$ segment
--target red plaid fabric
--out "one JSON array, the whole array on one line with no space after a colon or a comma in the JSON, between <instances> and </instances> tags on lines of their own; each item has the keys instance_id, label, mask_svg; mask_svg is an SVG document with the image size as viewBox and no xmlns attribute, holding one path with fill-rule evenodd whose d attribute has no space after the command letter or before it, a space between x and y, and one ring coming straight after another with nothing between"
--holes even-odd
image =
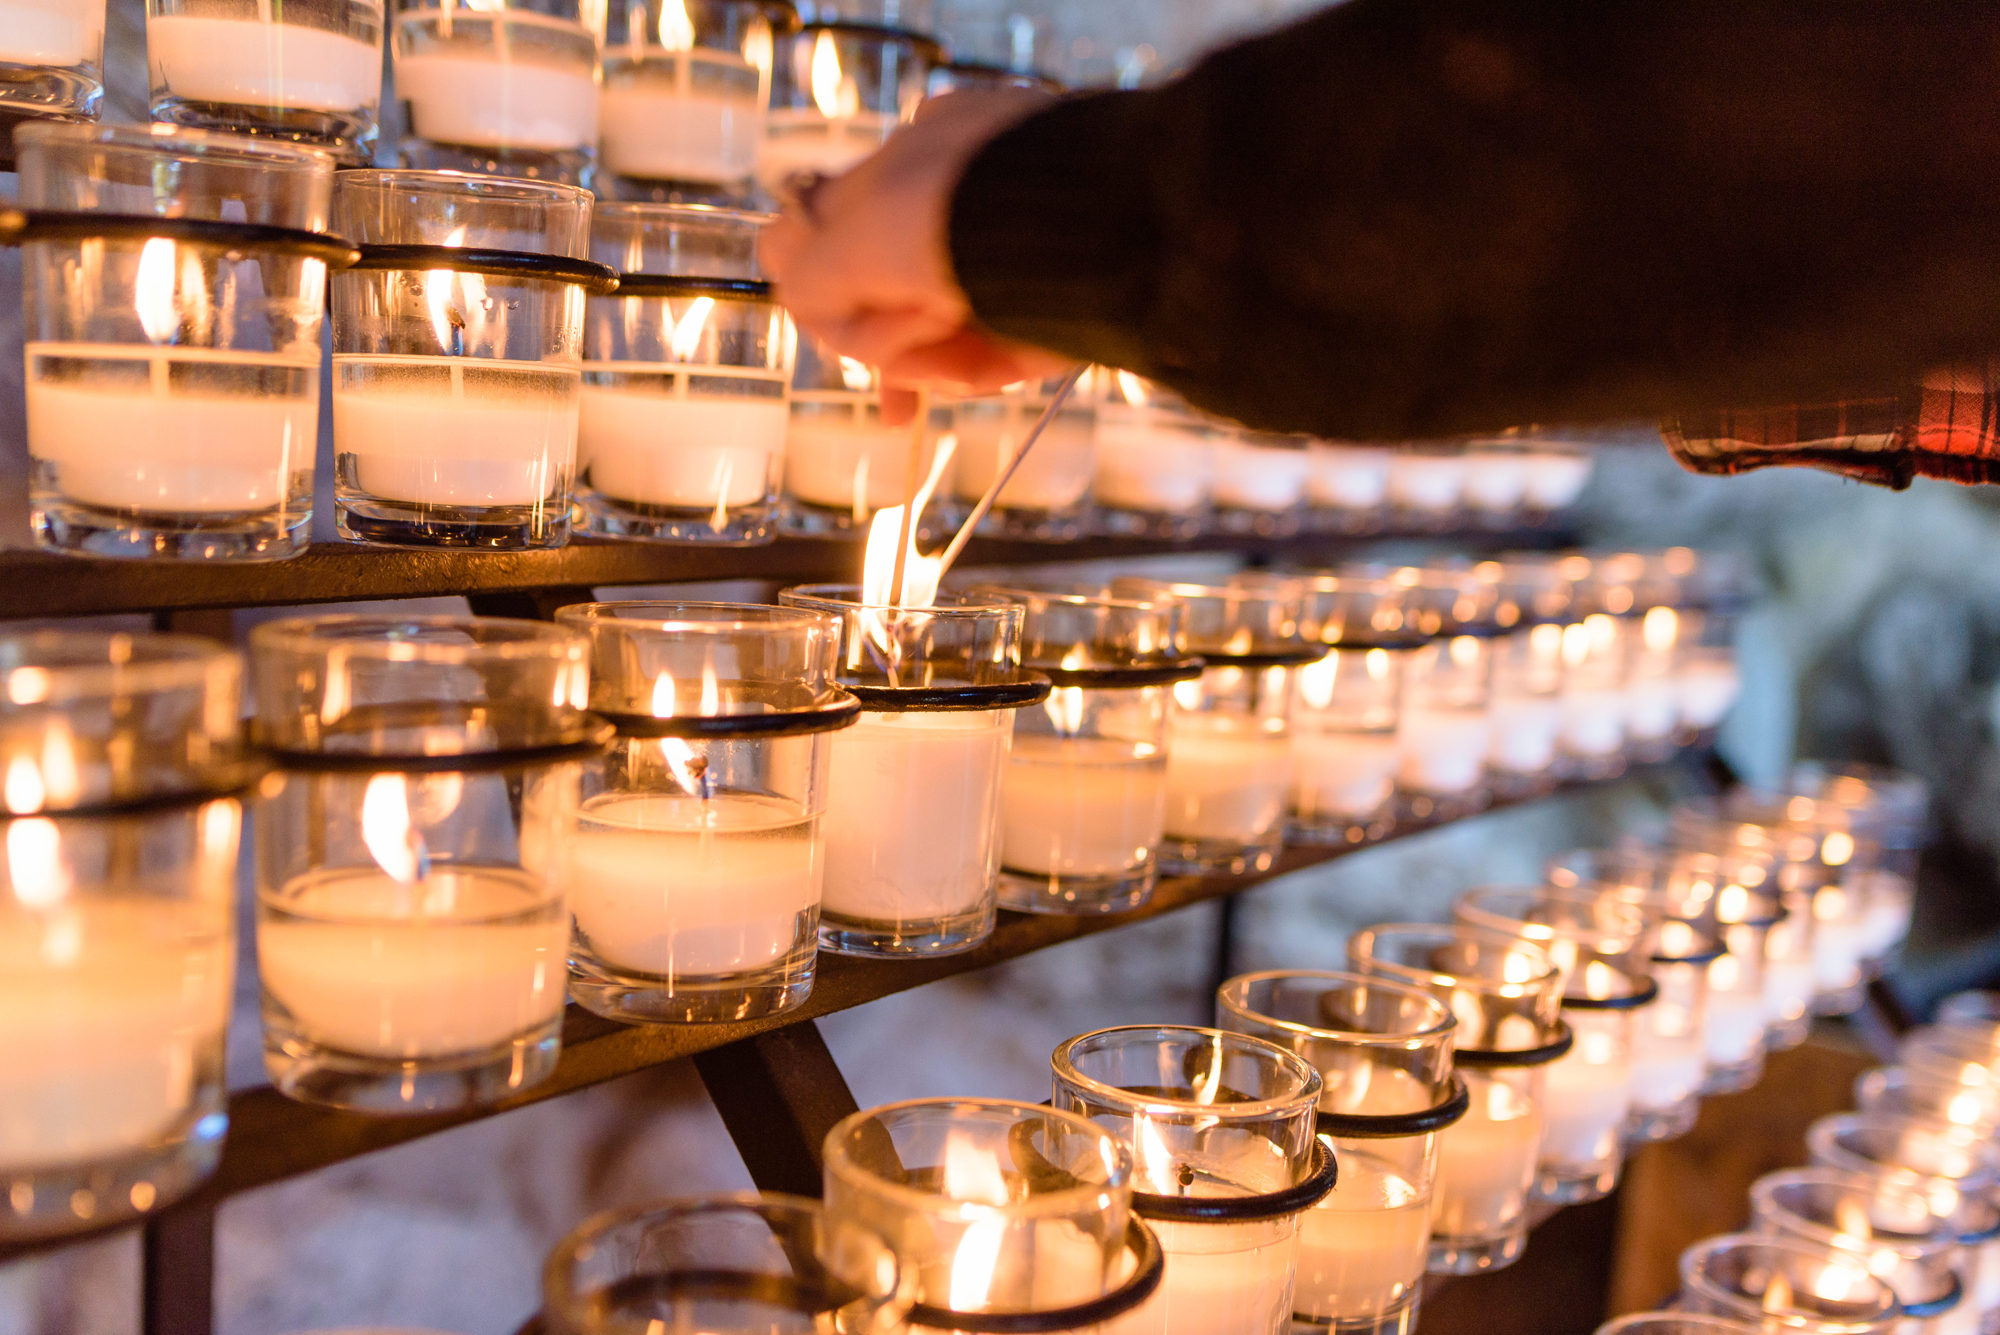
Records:
<instances>
[{"instance_id":1,"label":"red plaid fabric","mask_svg":"<svg viewBox=\"0 0 2000 1335\"><path fill-rule=\"evenodd\" d=\"M1675 458L1692 472L1711 474L1733 474L1775 465L1812 466L1892 488L1903 489L1918 475L1971 484L2000 482L2000 362L1936 370L1899 397L1680 416L1662 424L1662 433Z\"/></svg>"}]
</instances>

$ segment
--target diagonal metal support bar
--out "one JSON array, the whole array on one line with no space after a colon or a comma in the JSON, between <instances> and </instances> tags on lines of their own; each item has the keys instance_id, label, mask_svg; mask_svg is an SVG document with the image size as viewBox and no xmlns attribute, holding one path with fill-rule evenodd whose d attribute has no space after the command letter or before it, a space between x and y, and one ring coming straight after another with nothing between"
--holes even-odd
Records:
<instances>
[{"instance_id":1,"label":"diagonal metal support bar","mask_svg":"<svg viewBox=\"0 0 2000 1335\"><path fill-rule=\"evenodd\" d=\"M859 1110L858 1105L815 1023L805 1021L696 1054L692 1060L758 1189L818 1198L821 1194L822 1143L838 1120Z\"/></svg>"},{"instance_id":2,"label":"diagonal metal support bar","mask_svg":"<svg viewBox=\"0 0 2000 1335\"><path fill-rule=\"evenodd\" d=\"M211 1335L214 1328L214 1299L216 1203L197 1201L166 1209L148 1219L141 1228L141 1335Z\"/></svg>"}]
</instances>

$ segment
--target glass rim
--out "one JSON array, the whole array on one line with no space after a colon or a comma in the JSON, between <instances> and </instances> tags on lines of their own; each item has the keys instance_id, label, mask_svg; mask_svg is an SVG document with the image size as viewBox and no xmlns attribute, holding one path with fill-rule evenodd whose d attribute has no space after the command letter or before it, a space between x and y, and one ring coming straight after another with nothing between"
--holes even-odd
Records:
<instances>
[{"instance_id":1,"label":"glass rim","mask_svg":"<svg viewBox=\"0 0 2000 1335\"><path fill-rule=\"evenodd\" d=\"M1734 1249L1768 1249L1823 1263L1831 1259L1867 1279L1887 1301L1873 1317L1854 1317L1856 1329L1864 1329L1900 1312L1900 1305L1888 1283L1872 1273L1862 1260L1846 1252L1797 1239L1744 1232L1736 1232L1707 1238L1690 1245L1682 1254L1679 1267L1682 1281L1714 1302L1747 1307L1757 1304L1757 1300L1718 1285L1701 1273L1700 1264L1712 1257ZM1797 1329L1796 1322L1786 1322L1783 1314L1770 1314L1783 1324Z\"/></svg>"},{"instance_id":2,"label":"glass rim","mask_svg":"<svg viewBox=\"0 0 2000 1335\"><path fill-rule=\"evenodd\" d=\"M221 666L240 679L244 658L236 649L202 636L161 632L129 632L50 628L6 636L7 643L59 651L65 647L79 653L102 651L102 661L54 662L24 662L0 668L0 719L20 710L36 709L56 703L73 703L91 698L153 693L206 686L212 672ZM112 662L118 642L166 651L162 656L135 662Z\"/></svg>"},{"instance_id":3,"label":"glass rim","mask_svg":"<svg viewBox=\"0 0 2000 1335\"><path fill-rule=\"evenodd\" d=\"M843 1180L856 1190L874 1193L929 1213L983 1214L986 1218L998 1212L1021 1218L1086 1209L1091 1213L1101 1212L1098 1202L1107 1192L1130 1191L1134 1168L1131 1152L1117 1137L1086 1118L1047 1105L1015 1100L944 1097L902 1100L858 1111L841 1119L824 1138L824 1173ZM1016 1125L1029 1118L1051 1119L1096 1139L1101 1149L1110 1147L1109 1180L1032 1194L1003 1208L959 1199L892 1181L854 1161L847 1145L859 1128L886 1116L923 1109L950 1110L961 1109L1012 1114Z\"/></svg>"},{"instance_id":4,"label":"glass rim","mask_svg":"<svg viewBox=\"0 0 2000 1335\"><path fill-rule=\"evenodd\" d=\"M1056 1078L1110 1102L1130 1104L1147 1111L1183 1112L1215 1117L1218 1122L1257 1119L1290 1111L1302 1105L1305 1111L1315 1110L1324 1084L1319 1070L1296 1053L1250 1034L1210 1027L1171 1025L1126 1025L1105 1027L1066 1039L1051 1052L1050 1065ZM1145 1095L1083 1074L1075 1066L1072 1054L1082 1045L1116 1036L1158 1035L1197 1035L1222 1047L1239 1044L1239 1050L1269 1058L1297 1082L1298 1087L1293 1093L1254 1100L1207 1104L1193 1098Z\"/></svg>"},{"instance_id":5,"label":"glass rim","mask_svg":"<svg viewBox=\"0 0 2000 1335\"><path fill-rule=\"evenodd\" d=\"M1033 600L1073 607L1170 614L1176 608L1173 599L1155 600L1129 598L1108 594L1091 594L1068 590L1047 590L1019 584L981 580L955 587L953 591L974 594L992 594L1008 599Z\"/></svg>"},{"instance_id":6,"label":"glass rim","mask_svg":"<svg viewBox=\"0 0 2000 1335\"><path fill-rule=\"evenodd\" d=\"M1714 1332L1718 1335L1759 1335L1758 1328L1735 1318L1710 1314L1662 1310L1627 1314L1613 1318L1597 1328L1593 1335L1641 1335L1650 1330L1665 1330L1675 1327Z\"/></svg>"},{"instance_id":7,"label":"glass rim","mask_svg":"<svg viewBox=\"0 0 2000 1335\"><path fill-rule=\"evenodd\" d=\"M812 607L722 602L723 601L635 600L606 600L566 605L555 610L554 623L584 629L613 626L633 632L718 634L813 626L838 632L838 620L829 613ZM648 609L670 609L675 615L643 616ZM643 615L622 615L628 609Z\"/></svg>"},{"instance_id":8,"label":"glass rim","mask_svg":"<svg viewBox=\"0 0 2000 1335\"><path fill-rule=\"evenodd\" d=\"M341 648L344 657L449 664L542 659L575 661L588 653L588 642L580 633L555 623L527 619L436 614L399 616L389 613L340 613L289 617L252 627L249 637L251 651L305 653ZM399 628L433 631L476 632L481 626L527 633L510 640L475 640L467 645L383 638L380 633ZM350 636L338 633L344 630L376 633Z\"/></svg>"},{"instance_id":9,"label":"glass rim","mask_svg":"<svg viewBox=\"0 0 2000 1335\"><path fill-rule=\"evenodd\" d=\"M114 122L32 119L15 126L16 149L35 148L92 147L140 155L182 154L229 165L269 170L290 168L325 172L331 179L338 161L332 152L313 146L191 126L185 127L157 122L147 125Z\"/></svg>"},{"instance_id":10,"label":"glass rim","mask_svg":"<svg viewBox=\"0 0 2000 1335\"><path fill-rule=\"evenodd\" d=\"M1372 953L1368 956L1370 967L1384 971L1391 979L1422 978L1432 980L1438 985L1503 998L1521 997L1543 987L1552 987L1562 973L1551 956L1537 942L1480 924L1458 923L1388 923L1373 925L1349 935L1350 954L1355 939L1366 936L1371 942L1389 934L1411 937L1427 936L1448 941L1484 938L1484 945L1503 945L1510 951L1528 950L1530 962L1545 966L1543 971L1528 979L1509 980L1466 977L1435 969L1425 969L1379 958Z\"/></svg>"},{"instance_id":11,"label":"glass rim","mask_svg":"<svg viewBox=\"0 0 2000 1335\"><path fill-rule=\"evenodd\" d=\"M1785 1229L1801 1231L1810 1240L1837 1251L1852 1250L1856 1246L1870 1246L1897 1253L1911 1260L1940 1251L1956 1249L1960 1245L1957 1232L1948 1221L1932 1212L1924 1195L1913 1187L1894 1178L1828 1166L1809 1166L1776 1170L1763 1174L1751 1184L1750 1198L1754 1215L1762 1204L1783 1212L1786 1217ZM1927 1225L1926 1233L1895 1235L1905 1241L1891 1242L1872 1231L1864 1239L1845 1233L1839 1228L1802 1215L1772 1198L1779 1189L1792 1185L1845 1188L1874 1197L1886 1196L1921 1207L1918 1212ZM1832 1239L1844 1238L1853 1246L1843 1246Z\"/></svg>"},{"instance_id":12,"label":"glass rim","mask_svg":"<svg viewBox=\"0 0 2000 1335\"><path fill-rule=\"evenodd\" d=\"M553 205L582 203L587 207L594 203L594 196L584 188L552 182L443 169L357 167L338 172L335 179L336 190L381 189L413 190L442 197L470 197L501 203Z\"/></svg>"},{"instance_id":13,"label":"glass rim","mask_svg":"<svg viewBox=\"0 0 2000 1335\"><path fill-rule=\"evenodd\" d=\"M1941 1119L1914 1114L1854 1112L1831 1113L1816 1120L1807 1127L1806 1142L1810 1154L1830 1153L1868 1165L1870 1169L1920 1180L1944 1183L1959 1191L1982 1191L2000 1179L2000 1152L1990 1140L1977 1136L1971 1127ZM1948 1141L1956 1141L1968 1152L1969 1170L1957 1175L1876 1159L1843 1143L1843 1133L1853 1131L1907 1132L1913 1129L1934 1133Z\"/></svg>"},{"instance_id":14,"label":"glass rim","mask_svg":"<svg viewBox=\"0 0 2000 1335\"><path fill-rule=\"evenodd\" d=\"M1618 918L1634 929L1631 934L1634 945L1643 938L1647 930L1645 915L1637 906L1613 897L1618 887L1608 887L1605 895L1592 895L1565 891L1561 888L1502 885L1487 885L1470 888L1453 901L1453 911L1481 914L1487 921L1475 921L1471 924L1506 933L1499 923L1511 923L1527 929L1544 929L1551 937L1585 941L1591 934L1603 932L1600 928L1567 927L1516 917L1481 902L1482 897L1492 895L1519 895L1531 897L1535 904L1546 902L1575 906L1580 905L1596 910L1606 905L1618 911ZM1533 942L1535 938L1523 935L1521 939Z\"/></svg>"},{"instance_id":15,"label":"glass rim","mask_svg":"<svg viewBox=\"0 0 2000 1335\"><path fill-rule=\"evenodd\" d=\"M954 619L970 620L1018 611L1019 605L1002 599L980 600L965 590L939 589L937 599L954 599L952 603L927 607L908 606L891 603L867 603L860 599L861 585L852 583L795 584L781 590L778 596L782 606L811 607L841 614L853 612L892 613L902 617L925 614ZM850 590L854 597L842 596Z\"/></svg>"},{"instance_id":16,"label":"glass rim","mask_svg":"<svg viewBox=\"0 0 2000 1335\"><path fill-rule=\"evenodd\" d=\"M1272 969L1239 974L1224 982L1217 990L1217 1004L1229 1013L1290 1034L1331 1039L1353 1047L1408 1048L1452 1035L1459 1022L1448 1006L1431 993L1397 980L1348 971L1299 969ZM1277 979L1309 979L1384 990L1408 1000L1416 1000L1429 1008L1436 1018L1422 1028L1392 1033L1340 1029L1287 1020L1266 1014L1231 996L1232 987Z\"/></svg>"},{"instance_id":17,"label":"glass rim","mask_svg":"<svg viewBox=\"0 0 2000 1335\"><path fill-rule=\"evenodd\" d=\"M670 222L674 221L752 224L759 229L775 221L780 215L773 211L696 202L668 202L633 200L594 200L593 205L593 230L598 221L611 219Z\"/></svg>"}]
</instances>

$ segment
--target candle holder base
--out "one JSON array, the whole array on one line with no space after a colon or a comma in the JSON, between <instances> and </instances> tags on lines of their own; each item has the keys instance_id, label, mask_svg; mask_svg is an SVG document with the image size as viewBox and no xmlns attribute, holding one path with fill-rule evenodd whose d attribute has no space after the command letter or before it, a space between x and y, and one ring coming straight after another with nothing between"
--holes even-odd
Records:
<instances>
[{"instance_id":1,"label":"candle holder base","mask_svg":"<svg viewBox=\"0 0 2000 1335\"><path fill-rule=\"evenodd\" d=\"M1675 749L1675 740L1670 733L1664 736L1653 738L1628 737L1624 752L1625 761L1629 764L1645 764L1656 763L1670 757Z\"/></svg>"},{"instance_id":2,"label":"candle holder base","mask_svg":"<svg viewBox=\"0 0 2000 1335\"><path fill-rule=\"evenodd\" d=\"M309 487L291 508L244 513L182 515L96 508L38 491L31 501L30 522L39 548L66 554L104 558L226 562L271 562L301 555L310 541L311 496Z\"/></svg>"},{"instance_id":3,"label":"candle holder base","mask_svg":"<svg viewBox=\"0 0 2000 1335\"><path fill-rule=\"evenodd\" d=\"M1122 912L1141 908L1151 897L1157 878L1157 868L1150 862L1142 869L1115 876L1086 876L1027 872L1002 868L999 879L999 905L1018 912L1066 915L1084 915Z\"/></svg>"},{"instance_id":4,"label":"candle holder base","mask_svg":"<svg viewBox=\"0 0 2000 1335\"><path fill-rule=\"evenodd\" d=\"M1386 805L1378 811L1361 815L1346 815L1338 813L1290 814L1286 828L1285 842L1319 846L1359 846L1385 839L1395 828L1393 805Z\"/></svg>"},{"instance_id":5,"label":"candle holder base","mask_svg":"<svg viewBox=\"0 0 2000 1335\"><path fill-rule=\"evenodd\" d=\"M1699 1094L1692 1092L1674 1104L1659 1108L1635 1108L1629 1113L1622 1137L1627 1145L1649 1144L1680 1138L1693 1129L1699 1112Z\"/></svg>"},{"instance_id":6,"label":"candle holder base","mask_svg":"<svg viewBox=\"0 0 2000 1335\"><path fill-rule=\"evenodd\" d=\"M624 1023L671 1024L721 1023L763 1018L787 1012L804 1003L813 988L815 954L811 940L775 966L733 975L668 978L619 972L589 956L585 942L578 940L572 947L569 993L573 1001L595 1014Z\"/></svg>"},{"instance_id":7,"label":"candle holder base","mask_svg":"<svg viewBox=\"0 0 2000 1335\"><path fill-rule=\"evenodd\" d=\"M866 536L874 511L863 511L858 518L852 507L827 507L787 496L779 509L778 528L783 535L845 539ZM938 510L928 507L916 526L916 536L927 543L948 540L953 534L941 525Z\"/></svg>"},{"instance_id":8,"label":"candle holder base","mask_svg":"<svg viewBox=\"0 0 2000 1335\"><path fill-rule=\"evenodd\" d=\"M1164 874L1195 876L1240 875L1264 872L1270 869L1283 845L1284 828L1281 821L1260 839L1250 842L1232 839L1187 839L1168 833L1160 845L1159 866Z\"/></svg>"},{"instance_id":9,"label":"candle holder base","mask_svg":"<svg viewBox=\"0 0 2000 1335\"><path fill-rule=\"evenodd\" d=\"M1628 765L1623 751L1603 754L1589 754L1565 751L1558 760L1556 772L1560 778L1573 781L1598 781L1611 779L1622 773Z\"/></svg>"},{"instance_id":10,"label":"candle holder base","mask_svg":"<svg viewBox=\"0 0 2000 1335\"><path fill-rule=\"evenodd\" d=\"M1525 772L1489 767L1488 780L1494 799L1498 801L1524 801L1555 792L1560 782L1551 766L1534 772Z\"/></svg>"},{"instance_id":11,"label":"candle holder base","mask_svg":"<svg viewBox=\"0 0 2000 1335\"><path fill-rule=\"evenodd\" d=\"M1851 1014L1860 1009L1865 1001L1865 985L1858 976L1852 983L1835 988L1821 991L1815 994L1810 1005L1810 1014L1815 1017L1837 1017Z\"/></svg>"},{"instance_id":12,"label":"candle holder base","mask_svg":"<svg viewBox=\"0 0 2000 1335\"><path fill-rule=\"evenodd\" d=\"M483 550L524 550L566 547L571 533L568 505L461 507L401 503L370 498L341 496L336 499L336 531L341 539L365 545Z\"/></svg>"},{"instance_id":13,"label":"candle holder base","mask_svg":"<svg viewBox=\"0 0 2000 1335\"><path fill-rule=\"evenodd\" d=\"M573 524L578 533L621 540L720 546L756 546L770 543L775 535L775 506L765 502L733 509L708 508L697 510L620 501L592 492L584 492L576 498Z\"/></svg>"},{"instance_id":14,"label":"candle holder base","mask_svg":"<svg viewBox=\"0 0 2000 1335\"><path fill-rule=\"evenodd\" d=\"M874 919L842 915L823 903L819 929L819 949L845 955L873 958L903 958L954 955L975 948L991 934L997 920L995 902L989 895L972 908L957 913L924 918Z\"/></svg>"},{"instance_id":15,"label":"candle holder base","mask_svg":"<svg viewBox=\"0 0 2000 1335\"><path fill-rule=\"evenodd\" d=\"M1430 1274L1463 1275L1483 1273L1503 1268L1516 1262L1526 1249L1527 1225L1524 1219L1517 1229L1500 1235L1473 1237L1433 1236L1426 1268Z\"/></svg>"},{"instance_id":16,"label":"candle holder base","mask_svg":"<svg viewBox=\"0 0 2000 1335\"><path fill-rule=\"evenodd\" d=\"M1531 1191L1531 1200L1552 1205L1573 1205L1599 1200L1615 1189L1623 1160L1616 1160L1611 1163L1587 1166L1551 1165L1538 1169L1537 1179Z\"/></svg>"},{"instance_id":17,"label":"candle holder base","mask_svg":"<svg viewBox=\"0 0 2000 1335\"><path fill-rule=\"evenodd\" d=\"M1391 505L1389 512L1391 526L1400 532L1415 533L1443 532L1469 526L1462 522L1460 508L1455 506L1439 509L1424 508L1405 505Z\"/></svg>"},{"instance_id":18,"label":"candle holder base","mask_svg":"<svg viewBox=\"0 0 2000 1335\"><path fill-rule=\"evenodd\" d=\"M1453 793L1433 793L1404 790L1397 791L1395 821L1397 825L1418 826L1437 824L1465 818L1491 806L1492 795L1486 787L1481 786Z\"/></svg>"},{"instance_id":19,"label":"candle holder base","mask_svg":"<svg viewBox=\"0 0 2000 1335\"><path fill-rule=\"evenodd\" d=\"M0 1214L0 1244L45 1239L143 1217L182 1198L213 1173L219 1159L228 1122L220 1070L209 1071L192 1104L147 1147L82 1163L60 1163L27 1167L3 1166L8 1188Z\"/></svg>"},{"instance_id":20,"label":"candle holder base","mask_svg":"<svg viewBox=\"0 0 2000 1335\"><path fill-rule=\"evenodd\" d=\"M1329 506L1313 506L1307 510L1303 529L1308 532L1356 536L1380 532L1385 529L1386 511L1381 507L1363 508L1345 508Z\"/></svg>"},{"instance_id":21,"label":"candle holder base","mask_svg":"<svg viewBox=\"0 0 2000 1335\"><path fill-rule=\"evenodd\" d=\"M1080 506L1062 510L1045 510L994 506L981 520L975 532L977 536L1032 541L1060 542L1073 541L1086 535L1088 524L1088 512ZM961 501L944 508L946 526L956 530L970 516L972 505Z\"/></svg>"},{"instance_id":22,"label":"candle holder base","mask_svg":"<svg viewBox=\"0 0 2000 1335\"><path fill-rule=\"evenodd\" d=\"M1305 510L1296 506L1285 510L1275 511L1217 507L1212 518L1212 530L1235 535L1274 538L1286 538L1298 535L1305 528Z\"/></svg>"},{"instance_id":23,"label":"candle holder base","mask_svg":"<svg viewBox=\"0 0 2000 1335\"><path fill-rule=\"evenodd\" d=\"M103 91L101 82L77 68L15 65L0 69L0 135L9 146L1 156L12 170L12 127L24 120L54 119L72 121L94 121L100 116Z\"/></svg>"},{"instance_id":24,"label":"candle holder base","mask_svg":"<svg viewBox=\"0 0 2000 1335\"><path fill-rule=\"evenodd\" d=\"M1754 1087L1761 1078L1764 1067L1764 1053L1761 1045L1750 1057L1734 1063L1709 1066L1699 1093L1704 1096L1740 1092Z\"/></svg>"},{"instance_id":25,"label":"candle holder base","mask_svg":"<svg viewBox=\"0 0 2000 1335\"><path fill-rule=\"evenodd\" d=\"M1810 1030L1810 1016L1802 1015L1795 1017L1774 1021L1766 1028L1765 1045L1767 1054L1791 1050L1805 1042Z\"/></svg>"},{"instance_id":26,"label":"candle holder base","mask_svg":"<svg viewBox=\"0 0 2000 1335\"><path fill-rule=\"evenodd\" d=\"M1421 1285L1412 1285L1408 1293L1392 1307L1374 1315L1357 1318L1320 1317L1294 1312L1290 1320L1290 1335L1415 1335Z\"/></svg>"},{"instance_id":27,"label":"candle holder base","mask_svg":"<svg viewBox=\"0 0 2000 1335\"><path fill-rule=\"evenodd\" d=\"M151 121L280 141L323 150L333 154L342 166L366 166L372 161L379 130L372 110L359 108L343 113L199 101L166 95L154 98L150 110Z\"/></svg>"},{"instance_id":28,"label":"candle holder base","mask_svg":"<svg viewBox=\"0 0 2000 1335\"><path fill-rule=\"evenodd\" d=\"M1099 506L1090 515L1090 529L1099 535L1167 540L1186 540L1198 537L1208 530L1209 512L1205 509L1181 512L1160 512L1124 509Z\"/></svg>"},{"instance_id":29,"label":"candle holder base","mask_svg":"<svg viewBox=\"0 0 2000 1335\"><path fill-rule=\"evenodd\" d=\"M556 150L509 149L440 143L409 136L397 145L398 165L408 168L457 171L483 175L521 178L591 188L596 154L591 147Z\"/></svg>"},{"instance_id":30,"label":"candle holder base","mask_svg":"<svg viewBox=\"0 0 2000 1335\"><path fill-rule=\"evenodd\" d=\"M263 1019L265 1070L275 1089L297 1101L370 1114L417 1114L486 1106L538 1084L554 1071L560 1051L561 1016L556 1016L509 1041L479 1052L399 1059L351 1053L332 1048L299 1032L290 1015L266 995Z\"/></svg>"}]
</instances>

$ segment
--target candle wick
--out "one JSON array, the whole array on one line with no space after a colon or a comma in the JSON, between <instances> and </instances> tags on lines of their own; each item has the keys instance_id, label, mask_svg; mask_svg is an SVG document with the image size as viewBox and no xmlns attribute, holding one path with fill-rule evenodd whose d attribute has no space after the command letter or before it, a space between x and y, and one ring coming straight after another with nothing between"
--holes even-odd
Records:
<instances>
[{"instance_id":1,"label":"candle wick","mask_svg":"<svg viewBox=\"0 0 2000 1335\"><path fill-rule=\"evenodd\" d=\"M1178 1183L1181 1195L1187 1195L1194 1181L1194 1172L1190 1166L1183 1164L1178 1171Z\"/></svg>"}]
</instances>

